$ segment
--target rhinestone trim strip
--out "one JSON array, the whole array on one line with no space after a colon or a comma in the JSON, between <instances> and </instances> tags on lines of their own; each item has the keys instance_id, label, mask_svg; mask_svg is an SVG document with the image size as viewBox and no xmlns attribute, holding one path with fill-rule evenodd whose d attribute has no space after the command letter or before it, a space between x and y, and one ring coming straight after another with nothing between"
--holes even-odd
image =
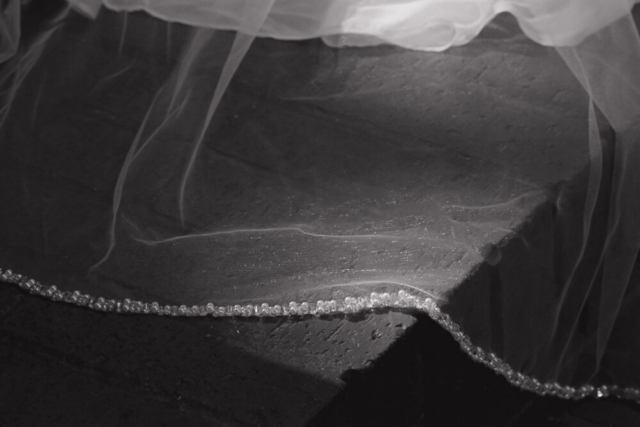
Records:
<instances>
[{"instance_id":1,"label":"rhinestone trim strip","mask_svg":"<svg viewBox=\"0 0 640 427\"><path fill-rule=\"evenodd\" d=\"M417 297L402 290L397 293L373 293L365 297L348 297L343 300L319 301L315 303L304 302L300 303L294 302L281 305L258 304L217 306L212 303L191 306L161 305L156 302L149 303L127 299L121 300L108 299L82 294L78 291L61 291L55 286L47 287L36 281L20 274L0 268L0 281L17 285L27 292L55 301L60 301L105 312L144 314L153 314L161 316L183 316L244 317L257 316L261 317L294 316L317 316L359 313L378 308L417 310L427 313L431 318L451 333L460 346L472 359L488 367L518 388L539 394L559 397L565 399L579 399L587 397L602 398L612 396L635 401L640 403L640 389L611 385L595 386L587 385L580 387L563 386L557 383L542 383L536 379L516 371L496 355L472 344L470 338L462 332L459 325L452 321L449 315L442 312L433 299Z\"/></svg>"}]
</instances>

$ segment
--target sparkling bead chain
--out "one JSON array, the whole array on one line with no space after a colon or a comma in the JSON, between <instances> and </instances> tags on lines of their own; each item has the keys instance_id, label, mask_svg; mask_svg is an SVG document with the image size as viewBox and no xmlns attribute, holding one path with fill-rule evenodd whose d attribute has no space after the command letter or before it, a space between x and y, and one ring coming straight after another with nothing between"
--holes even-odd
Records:
<instances>
[{"instance_id":1,"label":"sparkling bead chain","mask_svg":"<svg viewBox=\"0 0 640 427\"><path fill-rule=\"evenodd\" d=\"M640 402L640 389L605 385L597 387L589 385L578 387L563 386L557 383L541 383L536 379L517 372L496 355L472 344L468 336L463 333L458 325L450 319L449 315L442 312L433 299L417 297L402 290L396 293L372 293L368 296L357 297L347 297L343 300L320 300L315 303L303 302L291 302L287 305L251 304L218 306L212 303L191 306L181 305L161 305L156 302L149 303L127 299L119 300L96 297L76 291L61 291L55 286L45 286L38 282L25 276L0 268L0 281L17 285L31 294L104 312L143 314L153 314L161 316L262 317L346 315L359 313L379 308L418 310L426 313L448 331L472 359L485 365L516 387L542 395L549 395L567 399L578 399L586 397L600 398L614 396Z\"/></svg>"}]
</instances>

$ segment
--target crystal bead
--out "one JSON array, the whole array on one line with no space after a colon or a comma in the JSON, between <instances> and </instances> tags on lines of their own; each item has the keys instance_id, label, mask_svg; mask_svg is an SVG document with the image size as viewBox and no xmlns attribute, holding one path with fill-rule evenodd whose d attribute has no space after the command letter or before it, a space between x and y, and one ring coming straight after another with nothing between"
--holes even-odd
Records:
<instances>
[{"instance_id":1,"label":"crystal bead","mask_svg":"<svg viewBox=\"0 0 640 427\"><path fill-rule=\"evenodd\" d=\"M537 391L539 384L536 380L530 377L526 377L526 378L522 386L523 389L531 391Z\"/></svg>"},{"instance_id":2,"label":"crystal bead","mask_svg":"<svg viewBox=\"0 0 640 427\"><path fill-rule=\"evenodd\" d=\"M36 283L35 280L31 279L30 279L29 280L21 282L20 287L26 290L30 290L35 284Z\"/></svg>"},{"instance_id":3,"label":"crystal bead","mask_svg":"<svg viewBox=\"0 0 640 427\"><path fill-rule=\"evenodd\" d=\"M542 385L541 393L545 395L549 395L553 393L553 387L551 384L547 383L546 383Z\"/></svg>"},{"instance_id":4,"label":"crystal bead","mask_svg":"<svg viewBox=\"0 0 640 427\"><path fill-rule=\"evenodd\" d=\"M289 303L289 315L291 316L298 315L298 305L297 303L292 301L292 302Z\"/></svg>"},{"instance_id":5,"label":"crystal bead","mask_svg":"<svg viewBox=\"0 0 640 427\"><path fill-rule=\"evenodd\" d=\"M308 303L306 302L304 302L300 304L299 311L301 315L306 315L310 313L310 308Z\"/></svg>"},{"instance_id":6,"label":"crystal bead","mask_svg":"<svg viewBox=\"0 0 640 427\"><path fill-rule=\"evenodd\" d=\"M379 294L375 292L372 292L370 296L370 306L374 308L380 307L383 303L381 298Z\"/></svg>"},{"instance_id":7,"label":"crystal bead","mask_svg":"<svg viewBox=\"0 0 640 427\"><path fill-rule=\"evenodd\" d=\"M206 316L208 313L206 306L198 306L197 308L197 312L199 316Z\"/></svg>"},{"instance_id":8,"label":"crystal bead","mask_svg":"<svg viewBox=\"0 0 640 427\"><path fill-rule=\"evenodd\" d=\"M259 310L259 315L264 316L268 316L269 314L270 307L269 306L267 303L262 303Z\"/></svg>"},{"instance_id":9,"label":"crystal bead","mask_svg":"<svg viewBox=\"0 0 640 427\"><path fill-rule=\"evenodd\" d=\"M160 314L160 307L158 302L152 302L150 309L152 313L156 314Z\"/></svg>"},{"instance_id":10,"label":"crystal bead","mask_svg":"<svg viewBox=\"0 0 640 427\"><path fill-rule=\"evenodd\" d=\"M394 299L391 294L387 293L383 293L381 296L381 299L384 306L391 306L393 303Z\"/></svg>"},{"instance_id":11,"label":"crystal bead","mask_svg":"<svg viewBox=\"0 0 640 427\"><path fill-rule=\"evenodd\" d=\"M337 303L335 300L331 300L329 301L324 301L323 308L326 313L329 314L333 313L337 311Z\"/></svg>"},{"instance_id":12,"label":"crystal bead","mask_svg":"<svg viewBox=\"0 0 640 427\"><path fill-rule=\"evenodd\" d=\"M425 298L425 300L421 303L419 303L419 308L423 309L431 313L431 312L435 312L437 310L437 306L431 298Z\"/></svg>"},{"instance_id":13,"label":"crystal bead","mask_svg":"<svg viewBox=\"0 0 640 427\"><path fill-rule=\"evenodd\" d=\"M419 299L414 296L408 296L406 299L408 308L409 307L416 308L418 308L419 304Z\"/></svg>"},{"instance_id":14,"label":"crystal bead","mask_svg":"<svg viewBox=\"0 0 640 427\"><path fill-rule=\"evenodd\" d=\"M482 360L484 359L485 355L484 351L481 348L477 347L476 347L473 352L472 355L476 357L477 359Z\"/></svg>"},{"instance_id":15,"label":"crystal bead","mask_svg":"<svg viewBox=\"0 0 640 427\"><path fill-rule=\"evenodd\" d=\"M211 314L213 314L215 311L215 305L212 303L208 303L206 306L206 313Z\"/></svg>"},{"instance_id":16,"label":"crystal bead","mask_svg":"<svg viewBox=\"0 0 640 427\"><path fill-rule=\"evenodd\" d=\"M564 390L566 398L573 399L575 399L577 396L577 392L575 388L571 387L565 387L565 390Z\"/></svg>"},{"instance_id":17,"label":"crystal bead","mask_svg":"<svg viewBox=\"0 0 640 427\"><path fill-rule=\"evenodd\" d=\"M283 311L283 307L279 305L275 305L273 308L273 311L275 316L279 316L284 314Z\"/></svg>"},{"instance_id":18,"label":"crystal bead","mask_svg":"<svg viewBox=\"0 0 640 427\"><path fill-rule=\"evenodd\" d=\"M241 308L241 315L244 317L248 317L253 315L254 311L254 309L253 305L247 305Z\"/></svg>"},{"instance_id":19,"label":"crystal bead","mask_svg":"<svg viewBox=\"0 0 640 427\"><path fill-rule=\"evenodd\" d=\"M596 392L595 396L598 398L604 398L609 396L609 391L607 387L608 386L600 386L596 391Z\"/></svg>"},{"instance_id":20,"label":"crystal bead","mask_svg":"<svg viewBox=\"0 0 640 427\"><path fill-rule=\"evenodd\" d=\"M408 306L406 298L403 296L398 295L398 297L394 300L393 304L395 307L399 307L403 308Z\"/></svg>"}]
</instances>

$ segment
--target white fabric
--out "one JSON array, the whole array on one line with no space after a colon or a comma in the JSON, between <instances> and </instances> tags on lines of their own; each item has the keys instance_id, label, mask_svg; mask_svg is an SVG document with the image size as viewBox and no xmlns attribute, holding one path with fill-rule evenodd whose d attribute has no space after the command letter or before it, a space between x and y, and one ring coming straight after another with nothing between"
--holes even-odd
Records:
<instances>
[{"instance_id":1,"label":"white fabric","mask_svg":"<svg viewBox=\"0 0 640 427\"><path fill-rule=\"evenodd\" d=\"M324 36L351 34L372 36L389 43L413 49L438 51L469 42L499 13L508 12L516 16L524 32L535 41L547 46L565 46L577 44L588 35L608 25L628 13L636 0L276 0L262 26L255 29L252 35L286 39L303 39ZM245 1L239 0L102 0L105 6L116 11L128 11L143 10L163 20L207 28L237 30L245 17ZM91 16L97 15L101 0L68 0L73 6ZM257 14L262 13L256 8L272 2L257 2L253 10Z\"/></svg>"}]
</instances>

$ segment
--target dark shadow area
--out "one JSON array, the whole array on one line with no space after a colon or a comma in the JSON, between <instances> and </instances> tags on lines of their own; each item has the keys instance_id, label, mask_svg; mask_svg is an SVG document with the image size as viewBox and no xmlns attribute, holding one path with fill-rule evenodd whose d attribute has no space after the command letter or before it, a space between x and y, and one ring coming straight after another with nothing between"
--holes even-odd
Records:
<instances>
[{"instance_id":1,"label":"dark shadow area","mask_svg":"<svg viewBox=\"0 0 640 427\"><path fill-rule=\"evenodd\" d=\"M489 369L473 361L461 351L458 343L453 340L449 334L427 317L420 315L418 319L418 327L425 338L422 343L423 361L425 376L424 389L425 399L424 426L498 426L521 427L547 426L558 427L564 426L597 427L614 426L619 427L636 426L640 421L640 405L634 402L613 398L599 399L585 399L577 401L541 396L533 393L522 391L510 385L506 380Z\"/></svg>"}]
</instances>

